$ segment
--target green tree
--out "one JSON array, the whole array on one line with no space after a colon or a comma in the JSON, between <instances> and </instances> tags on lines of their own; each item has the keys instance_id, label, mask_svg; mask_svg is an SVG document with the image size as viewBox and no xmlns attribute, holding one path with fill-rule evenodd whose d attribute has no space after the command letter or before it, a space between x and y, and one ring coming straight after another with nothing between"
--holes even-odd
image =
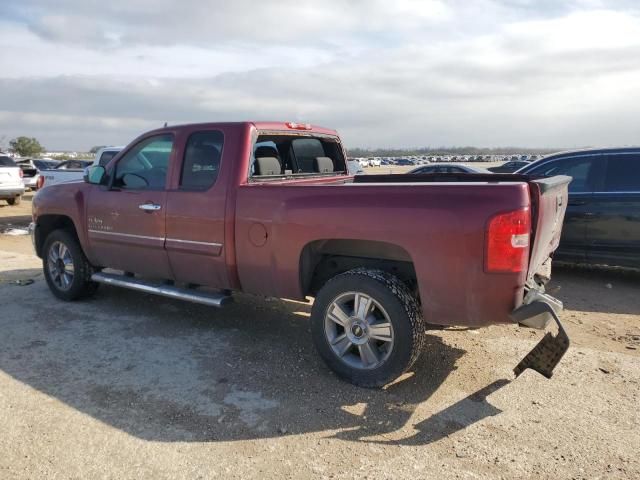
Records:
<instances>
[{"instance_id":1,"label":"green tree","mask_svg":"<svg viewBox=\"0 0 640 480\"><path fill-rule=\"evenodd\" d=\"M38 142L36 138L23 136L15 138L9 142L10 148L11 151L16 153L21 156L24 157L38 156L45 151L45 148Z\"/></svg>"}]
</instances>

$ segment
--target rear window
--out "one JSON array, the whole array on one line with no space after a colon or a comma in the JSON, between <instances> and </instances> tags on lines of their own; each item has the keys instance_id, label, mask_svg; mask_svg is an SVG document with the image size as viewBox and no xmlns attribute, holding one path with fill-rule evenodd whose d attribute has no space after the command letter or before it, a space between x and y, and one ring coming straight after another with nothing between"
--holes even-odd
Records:
<instances>
[{"instance_id":1,"label":"rear window","mask_svg":"<svg viewBox=\"0 0 640 480\"><path fill-rule=\"evenodd\" d=\"M17 165L14 160L10 157L6 156L0 156L0 166L9 167L13 167L17 166Z\"/></svg>"},{"instance_id":2,"label":"rear window","mask_svg":"<svg viewBox=\"0 0 640 480\"><path fill-rule=\"evenodd\" d=\"M640 192L640 154L626 154L624 155L612 155L608 157L604 188L606 192Z\"/></svg>"},{"instance_id":3,"label":"rear window","mask_svg":"<svg viewBox=\"0 0 640 480\"><path fill-rule=\"evenodd\" d=\"M275 133L259 135L254 145L250 176L254 178L285 176L298 176L341 173L346 172L346 164L341 145L336 137L317 136L319 137L286 134L280 135Z\"/></svg>"}]
</instances>

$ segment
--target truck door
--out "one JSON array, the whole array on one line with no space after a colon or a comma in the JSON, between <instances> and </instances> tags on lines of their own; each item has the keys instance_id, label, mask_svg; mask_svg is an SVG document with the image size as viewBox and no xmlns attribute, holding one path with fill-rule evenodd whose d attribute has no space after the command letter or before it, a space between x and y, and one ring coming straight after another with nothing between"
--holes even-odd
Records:
<instances>
[{"instance_id":1,"label":"truck door","mask_svg":"<svg viewBox=\"0 0 640 480\"><path fill-rule=\"evenodd\" d=\"M231 165L223 160L224 143L229 140L221 129L201 129L184 132L177 141L179 146L170 189L167 193L166 248L171 267L177 281L219 288L230 288L224 253L225 247L225 211L227 196L226 185Z\"/></svg>"},{"instance_id":2,"label":"truck door","mask_svg":"<svg viewBox=\"0 0 640 480\"><path fill-rule=\"evenodd\" d=\"M87 210L87 223L91 262L103 266L158 278L171 279L172 275L165 247L166 185L168 168L173 149L173 134L150 135L129 148L109 171L109 185L103 186L94 185L89 195Z\"/></svg>"},{"instance_id":3,"label":"truck door","mask_svg":"<svg viewBox=\"0 0 640 480\"><path fill-rule=\"evenodd\" d=\"M640 153L621 153L607 154L605 173L601 177L592 201L593 216L588 225L587 238L590 244L588 259L589 263L640 268Z\"/></svg>"}]
</instances>

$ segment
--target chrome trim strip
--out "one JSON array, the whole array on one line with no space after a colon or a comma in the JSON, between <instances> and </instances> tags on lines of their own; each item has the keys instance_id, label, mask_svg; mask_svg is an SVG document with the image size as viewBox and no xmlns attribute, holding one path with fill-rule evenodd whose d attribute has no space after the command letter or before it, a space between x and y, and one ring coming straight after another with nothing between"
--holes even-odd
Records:
<instances>
[{"instance_id":1,"label":"chrome trim strip","mask_svg":"<svg viewBox=\"0 0 640 480\"><path fill-rule=\"evenodd\" d=\"M166 238L166 241L189 244L208 246L215 247L221 247L224 245L223 244L215 242L207 242L197 241L178 239L170 238Z\"/></svg>"},{"instance_id":2,"label":"chrome trim strip","mask_svg":"<svg viewBox=\"0 0 640 480\"><path fill-rule=\"evenodd\" d=\"M618 195L622 194L627 195L633 194L634 195L639 195L640 191L596 191L598 192L593 192L593 194L602 195Z\"/></svg>"},{"instance_id":3,"label":"chrome trim strip","mask_svg":"<svg viewBox=\"0 0 640 480\"><path fill-rule=\"evenodd\" d=\"M156 237L139 235L106 231L90 229L88 231L89 233L100 234L115 236L120 236L130 238L134 238L150 240L154 240L165 241L165 237Z\"/></svg>"}]
</instances>

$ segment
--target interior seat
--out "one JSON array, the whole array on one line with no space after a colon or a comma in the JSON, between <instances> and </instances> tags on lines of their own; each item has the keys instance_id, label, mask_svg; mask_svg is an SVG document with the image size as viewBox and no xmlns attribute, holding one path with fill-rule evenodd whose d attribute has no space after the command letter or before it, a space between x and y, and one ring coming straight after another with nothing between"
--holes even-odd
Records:
<instances>
[{"instance_id":1,"label":"interior seat","mask_svg":"<svg viewBox=\"0 0 640 480\"><path fill-rule=\"evenodd\" d=\"M330 173L334 172L334 164L332 159L328 157L315 157L313 162L313 166L314 172L323 173Z\"/></svg>"},{"instance_id":2,"label":"interior seat","mask_svg":"<svg viewBox=\"0 0 640 480\"><path fill-rule=\"evenodd\" d=\"M275 147L269 146L261 146L255 149L254 155L255 159L253 175L282 175L282 165L278 151Z\"/></svg>"}]
</instances>

